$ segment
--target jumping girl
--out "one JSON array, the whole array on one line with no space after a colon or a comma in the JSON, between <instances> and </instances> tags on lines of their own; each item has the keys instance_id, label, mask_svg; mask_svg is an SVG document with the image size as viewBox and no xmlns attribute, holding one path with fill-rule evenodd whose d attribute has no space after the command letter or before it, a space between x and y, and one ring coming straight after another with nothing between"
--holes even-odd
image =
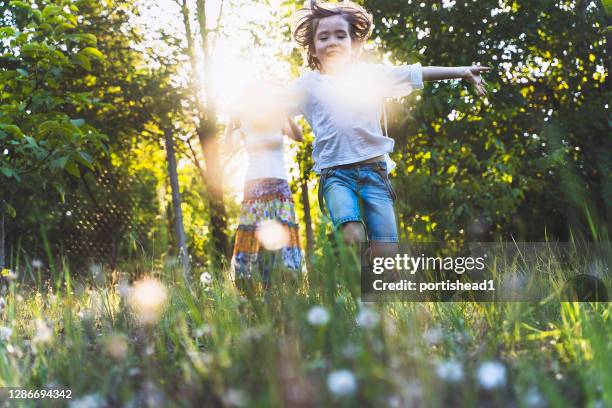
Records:
<instances>
[{"instance_id":1,"label":"jumping girl","mask_svg":"<svg viewBox=\"0 0 612 408\"><path fill-rule=\"evenodd\" d=\"M296 41L304 50L307 64L311 71L305 73L292 84L290 94L291 114L303 114L312 128L315 136L313 147L314 170L320 175L319 190L320 205L323 197L334 227L341 230L345 242L350 245L365 242L367 236L373 256L384 256L397 250L398 235L393 203L395 196L387 175L393 163L386 159L393 150L394 141L383 134L380 123L384 98L406 96L413 90L423 88L423 82L451 79L465 79L473 85L480 96L487 95L481 73L491 69L484 67L423 67L419 64L403 66L388 66L380 64L366 64L357 62L363 43L369 38L373 18L363 7L351 2L315 4L298 12L293 34Z\"/></svg>"}]
</instances>

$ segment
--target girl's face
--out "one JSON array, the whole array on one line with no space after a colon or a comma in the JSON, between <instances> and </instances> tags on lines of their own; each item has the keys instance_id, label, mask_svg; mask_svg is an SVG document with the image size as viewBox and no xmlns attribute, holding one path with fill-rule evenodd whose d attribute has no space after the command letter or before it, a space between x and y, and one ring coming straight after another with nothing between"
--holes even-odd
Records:
<instances>
[{"instance_id":1,"label":"girl's face","mask_svg":"<svg viewBox=\"0 0 612 408\"><path fill-rule=\"evenodd\" d=\"M348 22L339 14L334 16L326 17L319 20L314 40L315 55L318 59L320 63L322 72L327 73L331 72L351 62L353 57L353 43L350 35Z\"/></svg>"}]
</instances>

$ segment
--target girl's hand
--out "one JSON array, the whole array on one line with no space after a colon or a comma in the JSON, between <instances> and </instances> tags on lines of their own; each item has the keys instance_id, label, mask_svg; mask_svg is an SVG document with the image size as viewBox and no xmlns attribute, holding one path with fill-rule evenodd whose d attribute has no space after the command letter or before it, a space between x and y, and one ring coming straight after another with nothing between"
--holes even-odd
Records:
<instances>
[{"instance_id":1,"label":"girl's hand","mask_svg":"<svg viewBox=\"0 0 612 408\"><path fill-rule=\"evenodd\" d=\"M482 77L481 78L481 73L490 71L492 68L488 67L474 66L466 67L464 72L463 79L465 79L473 85L480 96L486 96L487 92L485 88L486 83Z\"/></svg>"}]
</instances>

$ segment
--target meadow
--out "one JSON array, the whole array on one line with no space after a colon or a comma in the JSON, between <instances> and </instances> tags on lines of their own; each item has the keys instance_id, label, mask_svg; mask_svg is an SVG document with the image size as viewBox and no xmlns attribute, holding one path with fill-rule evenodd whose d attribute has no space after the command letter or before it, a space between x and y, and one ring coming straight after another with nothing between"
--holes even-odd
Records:
<instances>
[{"instance_id":1,"label":"meadow","mask_svg":"<svg viewBox=\"0 0 612 408\"><path fill-rule=\"evenodd\" d=\"M66 266L48 271L40 260L23 260L19 274L5 272L6 289L1 301L0 338L0 386L37 390L72 390L71 399L22 400L19 406L124 407L208 406L259 407L282 406L373 406L406 407L435 406L608 407L612 397L612 374L608 367L612 345L609 303L561 302L554 296L540 302L475 303L393 302L369 303L360 301L359 265L352 253L342 248L338 253L327 243L318 248L308 276L293 276L276 269L271 286L266 290L255 281L234 283L218 270L193 270L194 283L186 284L177 261L171 257L123 266L120 273L95 264L78 277ZM6 396L2 406L18 406ZM562 272L552 268L547 271L552 278ZM50 277L36 285L38 274Z\"/></svg>"}]
</instances>

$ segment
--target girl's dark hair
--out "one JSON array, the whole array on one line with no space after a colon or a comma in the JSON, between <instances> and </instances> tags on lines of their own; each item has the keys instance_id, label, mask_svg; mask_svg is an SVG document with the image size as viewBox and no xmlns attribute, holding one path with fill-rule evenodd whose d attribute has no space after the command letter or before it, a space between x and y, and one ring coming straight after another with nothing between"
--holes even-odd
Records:
<instances>
[{"instance_id":1,"label":"girl's dark hair","mask_svg":"<svg viewBox=\"0 0 612 408\"><path fill-rule=\"evenodd\" d=\"M349 1L341 3L324 3L318 4L314 0L310 8L302 8L296 13L293 34L295 40L304 51L308 67L312 69L321 69L319 59L315 55L315 35L320 19L331 16L340 15L347 21L352 41L362 43L366 41L370 35L373 22L372 16L361 6Z\"/></svg>"}]
</instances>

